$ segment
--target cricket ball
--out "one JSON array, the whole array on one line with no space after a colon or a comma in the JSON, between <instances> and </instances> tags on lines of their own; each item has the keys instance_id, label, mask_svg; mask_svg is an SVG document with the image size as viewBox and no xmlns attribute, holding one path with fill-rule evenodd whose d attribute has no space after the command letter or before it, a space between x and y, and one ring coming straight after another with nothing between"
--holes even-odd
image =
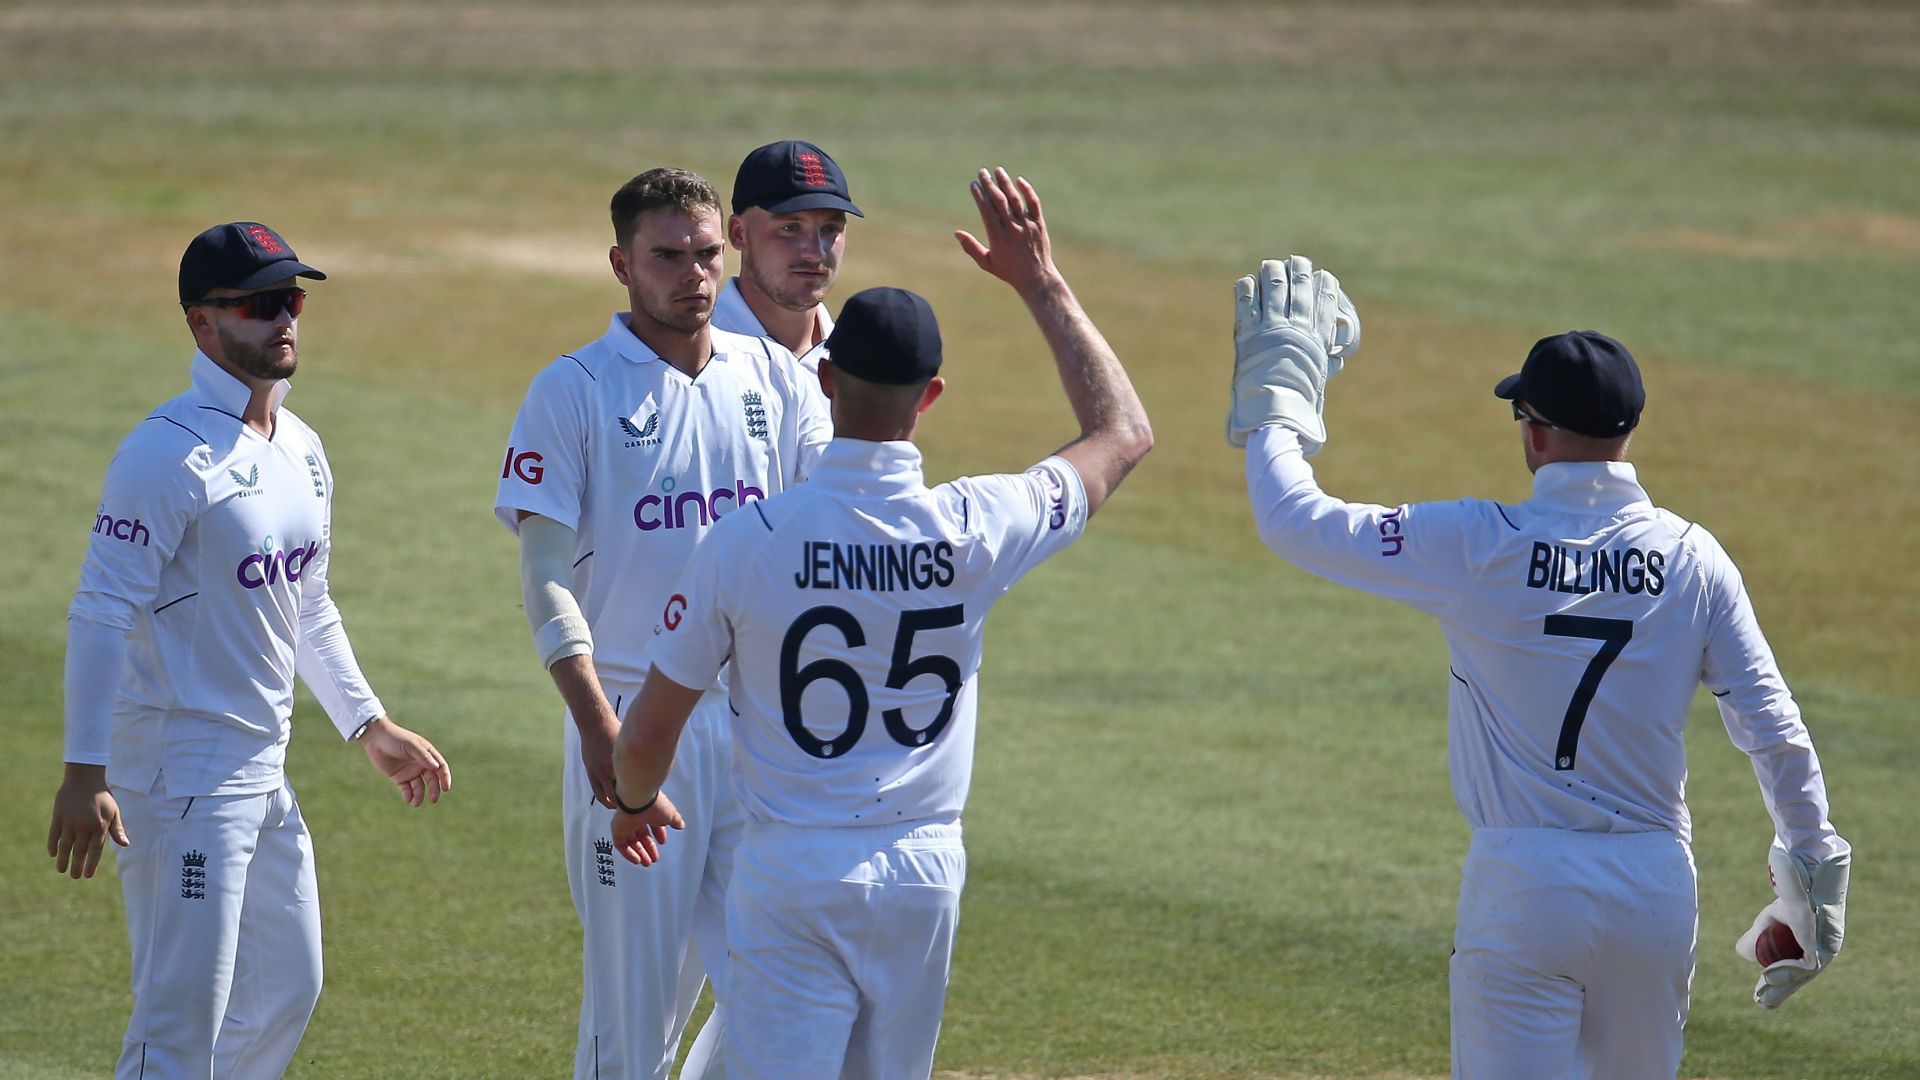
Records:
<instances>
[{"instance_id":1,"label":"cricket ball","mask_svg":"<svg viewBox=\"0 0 1920 1080\"><path fill-rule=\"evenodd\" d=\"M1803 958L1804 953L1790 927L1786 923L1774 922L1755 941L1755 956L1761 966L1766 967L1782 960Z\"/></svg>"}]
</instances>

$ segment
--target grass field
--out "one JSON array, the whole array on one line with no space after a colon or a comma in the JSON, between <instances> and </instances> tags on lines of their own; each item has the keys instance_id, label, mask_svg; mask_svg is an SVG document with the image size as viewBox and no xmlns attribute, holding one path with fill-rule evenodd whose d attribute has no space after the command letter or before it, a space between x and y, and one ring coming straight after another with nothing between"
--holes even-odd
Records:
<instances>
[{"instance_id":1,"label":"grass field","mask_svg":"<svg viewBox=\"0 0 1920 1080\"><path fill-rule=\"evenodd\" d=\"M743 152L771 138L808 137L835 153L869 217L854 224L840 293L883 282L923 291L943 317L952 387L924 430L931 475L1021 467L1072 433L1043 348L1019 304L953 248L973 167L1005 162L1046 197L1064 268L1140 383L1160 445L1082 542L1000 605L989 640L969 838L971 874L939 1062L955 1076L1424 1077L1447 1072L1445 971L1464 828L1446 787L1443 644L1421 616L1308 579L1259 548L1220 426L1229 358L1229 283L1261 258L1299 250L1339 273L1366 320L1366 348L1333 388L1321 478L1333 493L1383 502L1528 491L1506 410L1488 392L1539 335L1589 324L1624 339L1643 362L1651 398L1635 457L1656 500L1711 527L1736 559L1820 745L1838 826L1857 848L1848 948L1835 969L1777 1014L1747 1004L1752 972L1730 946L1764 899L1767 823L1750 771L1702 703L1691 735L1702 938L1683 1076L1796 1078L1920 1076L1920 831L1914 828L1920 500L1920 15L1905 5L1750 3L1287 5L1069 3L525 4L126 4L0 3L0 494L0 857L0 1078L95 1077L110 1069L131 998L117 884L57 879L41 849L59 769L63 624L104 466L127 427L182 385L190 344L172 301L178 254L195 231L237 217L269 221L332 277L310 298L295 408L325 435L339 484L332 579L366 670L397 718L433 736L458 773L450 801L409 812L302 701L290 767L319 848L329 979L292 1075L307 1077L563 1076L577 1008L579 939L558 852L559 705L528 648L511 541L488 512L508 421L534 370L597 333L623 297L604 271L606 197L642 167L681 163L726 183Z\"/></svg>"}]
</instances>

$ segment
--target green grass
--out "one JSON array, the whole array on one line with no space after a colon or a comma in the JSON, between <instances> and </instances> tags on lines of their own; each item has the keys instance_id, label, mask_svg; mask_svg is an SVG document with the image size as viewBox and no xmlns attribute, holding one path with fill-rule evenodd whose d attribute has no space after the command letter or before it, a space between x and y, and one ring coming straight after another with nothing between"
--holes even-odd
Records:
<instances>
[{"instance_id":1,"label":"green grass","mask_svg":"<svg viewBox=\"0 0 1920 1080\"><path fill-rule=\"evenodd\" d=\"M1333 390L1321 476L1334 493L1377 500L1524 495L1526 479L1490 387L1540 334L1590 324L1626 339L1645 365L1653 402L1635 453L1656 499L1710 526L1736 557L1819 743L1839 826L1859 851L1847 951L1837 968L1776 1015L1747 1004L1752 972L1729 947L1763 900L1766 823L1750 770L1702 703L1689 738L1703 917L1684 1076L1897 1078L1920 1071L1913 957L1920 948L1920 843L1910 827L1920 502L1920 355L1909 317L1920 276L1920 15L1895 5L1158 5L1111 3L719 6L348 4L291 12L214 1L186 6L0 4L0 416L9 462L0 484L0 903L0 1078L98 1076L112 1059L130 1000L116 883L58 880L40 849L58 769L63 622L104 464L127 427L182 384L189 342L169 301L180 248L208 223L255 216L332 272L303 319L303 373L290 403L326 438L339 485L332 580L368 674L398 718L427 732L454 762L457 790L440 807L406 810L301 699L291 770L317 839L328 981L294 1076L561 1076L571 1055L580 941L559 866L559 703L529 655L511 541L488 512L500 448L525 381L554 354L596 335L620 293L598 277L607 195L641 167L686 163L726 184L741 153L767 138L807 136L837 155L870 217L854 224L844 285L909 284L941 311L954 384L924 431L933 475L1024 466L1072 430L1036 335L1013 299L951 250L972 167L1004 161L1040 184L1070 276L1142 385L1160 444L1079 547L1038 572L997 610L989 637L970 831L970 880L939 1061L943 1071L1019 1076L1427 1076L1446 1072L1446 961L1464 829L1446 786L1443 646L1426 619L1304 577L1259 549L1220 429L1227 283L1262 257L1301 249L1340 274L1366 318L1367 347Z\"/></svg>"}]
</instances>

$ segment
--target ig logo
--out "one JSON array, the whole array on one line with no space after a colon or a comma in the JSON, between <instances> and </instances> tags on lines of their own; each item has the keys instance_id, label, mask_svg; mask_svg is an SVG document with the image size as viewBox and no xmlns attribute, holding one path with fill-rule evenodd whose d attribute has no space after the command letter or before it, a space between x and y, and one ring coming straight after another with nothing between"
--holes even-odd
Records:
<instances>
[{"instance_id":1,"label":"ig logo","mask_svg":"<svg viewBox=\"0 0 1920 1080\"><path fill-rule=\"evenodd\" d=\"M510 446L507 450L501 475L502 480L513 476L531 485L540 485L544 476L543 456L536 451L516 452L516 448Z\"/></svg>"}]
</instances>

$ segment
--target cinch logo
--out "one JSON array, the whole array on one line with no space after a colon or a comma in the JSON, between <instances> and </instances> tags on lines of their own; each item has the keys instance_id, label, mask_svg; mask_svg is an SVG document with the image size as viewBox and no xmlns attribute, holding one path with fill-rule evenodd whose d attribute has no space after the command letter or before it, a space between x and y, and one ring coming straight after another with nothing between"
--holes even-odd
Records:
<instances>
[{"instance_id":1,"label":"cinch logo","mask_svg":"<svg viewBox=\"0 0 1920 1080\"><path fill-rule=\"evenodd\" d=\"M98 514L92 533L131 543L137 543L141 546L150 546L150 533L139 519L117 519L103 512Z\"/></svg>"},{"instance_id":2,"label":"cinch logo","mask_svg":"<svg viewBox=\"0 0 1920 1080\"><path fill-rule=\"evenodd\" d=\"M514 476L531 485L541 484L544 475L543 456L537 452L531 451L516 453L516 448L509 446L503 464L502 479Z\"/></svg>"},{"instance_id":3,"label":"cinch logo","mask_svg":"<svg viewBox=\"0 0 1920 1080\"><path fill-rule=\"evenodd\" d=\"M648 494L637 500L633 512L634 522L641 532L709 525L720 516L723 503L730 502L736 507L744 505L751 500L765 498L764 492L737 479L731 488L722 487L706 493L691 489L674 495L676 480L667 476L661 483L663 495Z\"/></svg>"},{"instance_id":4,"label":"cinch logo","mask_svg":"<svg viewBox=\"0 0 1920 1080\"><path fill-rule=\"evenodd\" d=\"M660 421L660 414L656 412L648 418L645 426L636 426L628 417L617 417L617 424L628 440L623 445L627 448L642 446L658 446L662 440L659 435Z\"/></svg>"},{"instance_id":5,"label":"cinch logo","mask_svg":"<svg viewBox=\"0 0 1920 1080\"><path fill-rule=\"evenodd\" d=\"M1385 513L1379 521L1378 530L1382 545L1382 557L1391 557L1399 555L1404 547L1403 525L1401 518L1405 508L1399 507Z\"/></svg>"},{"instance_id":6,"label":"cinch logo","mask_svg":"<svg viewBox=\"0 0 1920 1080\"><path fill-rule=\"evenodd\" d=\"M318 553L318 541L313 541L290 551L275 549L270 535L263 544L260 551L249 555L238 564L235 577L243 587L250 590L276 583L283 577L287 582L298 582L304 569Z\"/></svg>"},{"instance_id":7,"label":"cinch logo","mask_svg":"<svg viewBox=\"0 0 1920 1080\"><path fill-rule=\"evenodd\" d=\"M1065 525L1067 517L1065 503L1065 491L1054 474L1048 469L1036 469L1032 472L1040 479L1046 491L1050 507L1048 522L1049 531L1056 531Z\"/></svg>"}]
</instances>

